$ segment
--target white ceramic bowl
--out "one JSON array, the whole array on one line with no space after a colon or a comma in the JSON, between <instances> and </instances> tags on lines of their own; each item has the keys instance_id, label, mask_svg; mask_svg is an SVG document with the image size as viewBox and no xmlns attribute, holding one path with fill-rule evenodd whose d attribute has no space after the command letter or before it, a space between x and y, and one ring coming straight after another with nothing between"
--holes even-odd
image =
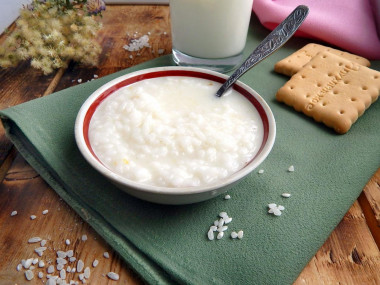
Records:
<instances>
[{"instance_id":1,"label":"white ceramic bowl","mask_svg":"<svg viewBox=\"0 0 380 285\"><path fill-rule=\"evenodd\" d=\"M246 176L262 163L270 152L275 141L276 129L275 120L270 108L261 96L251 88L241 82L237 82L233 88L248 99L257 110L260 116L263 127L264 133L258 153L254 157L247 165L238 171L216 184L192 187L174 188L169 188L146 185L132 181L115 173L105 166L95 155L90 142L88 134L89 125L93 114L102 101L115 91L121 88L139 81L157 77L172 76L183 76L207 79L218 83L222 83L226 80L227 76L216 72L198 68L180 67L158 67L139 71L128 74L115 79L102 86L91 95L83 104L77 116L75 124L75 138L80 151L86 160L98 171L121 189L133 196L152 202L164 204L188 204L203 201L217 196L229 190L231 186Z\"/></svg>"}]
</instances>

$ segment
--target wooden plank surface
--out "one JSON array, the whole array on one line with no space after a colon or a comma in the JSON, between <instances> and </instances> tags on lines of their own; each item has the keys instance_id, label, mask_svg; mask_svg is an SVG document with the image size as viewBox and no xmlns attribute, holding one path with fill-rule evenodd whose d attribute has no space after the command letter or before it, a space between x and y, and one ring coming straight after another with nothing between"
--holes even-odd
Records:
<instances>
[{"instance_id":1,"label":"wooden plank surface","mask_svg":"<svg viewBox=\"0 0 380 285\"><path fill-rule=\"evenodd\" d=\"M91 268L90 284L143 284L143 282L93 230L55 193L12 147L1 127L0 132L0 179L2 174L4 178L0 188L0 250L2 254L0 261L0 284L41 284L41 280L36 275L33 281L26 281L23 271L17 272L16 267L22 259L32 257L42 258L46 263L55 261L56 251L73 249L75 258L83 260L85 265ZM24 63L14 68L0 71L0 108L11 106L39 97L54 90L59 90L91 80L96 75L100 77L171 52L171 42L169 10L167 6L108 5L102 20L104 27L99 36L99 42L104 46L99 65L91 68L71 63L68 69L60 73L45 76ZM380 238L379 232L380 202L380 168L366 186L360 199L352 207L328 239L300 275L294 284L380 284L380 254L378 246ZM128 52L122 47L130 43L131 39L138 38L149 33L150 46L138 52ZM28 239L37 236L47 240L47 248L42 257L32 252L38 245L28 243ZM110 271L117 272L120 276L120 282L109 281L104 275ZM66 280L78 280L78 273L68 273ZM94 259L99 259L99 264L95 269L91 265ZM44 271L44 276L42 280L46 280L46 266L44 270L35 269L34 272ZM105 251L110 252L110 259L102 257ZM11 218L10 213L15 210L19 212ZM41 214L44 209L49 209L46 215ZM83 242L81 238L85 234L88 239ZM30 215L37 215L36 219L31 220ZM70 246L65 243L66 239L70 239Z\"/></svg>"}]
</instances>

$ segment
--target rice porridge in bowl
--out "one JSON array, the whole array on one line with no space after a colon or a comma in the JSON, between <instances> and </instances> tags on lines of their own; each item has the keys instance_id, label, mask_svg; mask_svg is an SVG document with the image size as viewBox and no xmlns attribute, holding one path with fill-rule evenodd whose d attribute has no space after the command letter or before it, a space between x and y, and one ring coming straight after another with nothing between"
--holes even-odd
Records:
<instances>
[{"instance_id":1,"label":"rice porridge in bowl","mask_svg":"<svg viewBox=\"0 0 380 285\"><path fill-rule=\"evenodd\" d=\"M247 86L239 82L221 98L216 97L215 93L227 77L215 72L195 68L173 67L163 67L144 70L123 76L108 83L93 93L83 105L77 117L75 135L80 150L89 163L127 193L149 201L168 204L187 204L205 200L227 191L229 186L248 174L263 161L270 151L275 139L275 124L273 116L265 101L255 92Z\"/></svg>"}]
</instances>

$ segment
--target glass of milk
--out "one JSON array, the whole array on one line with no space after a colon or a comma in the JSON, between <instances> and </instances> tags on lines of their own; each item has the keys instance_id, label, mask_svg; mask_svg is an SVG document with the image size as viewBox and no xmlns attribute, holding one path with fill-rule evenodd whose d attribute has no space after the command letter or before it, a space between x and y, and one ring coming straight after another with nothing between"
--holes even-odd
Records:
<instances>
[{"instance_id":1,"label":"glass of milk","mask_svg":"<svg viewBox=\"0 0 380 285\"><path fill-rule=\"evenodd\" d=\"M237 67L242 61L242 53L245 46L253 2L253 0L170 0L170 10L172 34L172 47L173 59L176 64L182 66L188 66L201 67L221 72L227 72Z\"/></svg>"}]
</instances>

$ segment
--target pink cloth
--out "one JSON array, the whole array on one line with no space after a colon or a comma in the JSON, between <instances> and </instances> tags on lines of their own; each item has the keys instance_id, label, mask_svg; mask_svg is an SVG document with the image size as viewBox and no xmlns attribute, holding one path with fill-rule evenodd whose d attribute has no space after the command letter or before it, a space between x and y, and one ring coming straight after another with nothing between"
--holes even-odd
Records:
<instances>
[{"instance_id":1,"label":"pink cloth","mask_svg":"<svg viewBox=\"0 0 380 285\"><path fill-rule=\"evenodd\" d=\"M309 14L296 35L321 40L358 55L371 59L380 59L380 40L376 29L376 25L373 11L369 0L266 0L254 0L253 6L253 10L258 17L260 21L266 28L273 29L281 22L299 5L305 5L309 7Z\"/></svg>"}]
</instances>

